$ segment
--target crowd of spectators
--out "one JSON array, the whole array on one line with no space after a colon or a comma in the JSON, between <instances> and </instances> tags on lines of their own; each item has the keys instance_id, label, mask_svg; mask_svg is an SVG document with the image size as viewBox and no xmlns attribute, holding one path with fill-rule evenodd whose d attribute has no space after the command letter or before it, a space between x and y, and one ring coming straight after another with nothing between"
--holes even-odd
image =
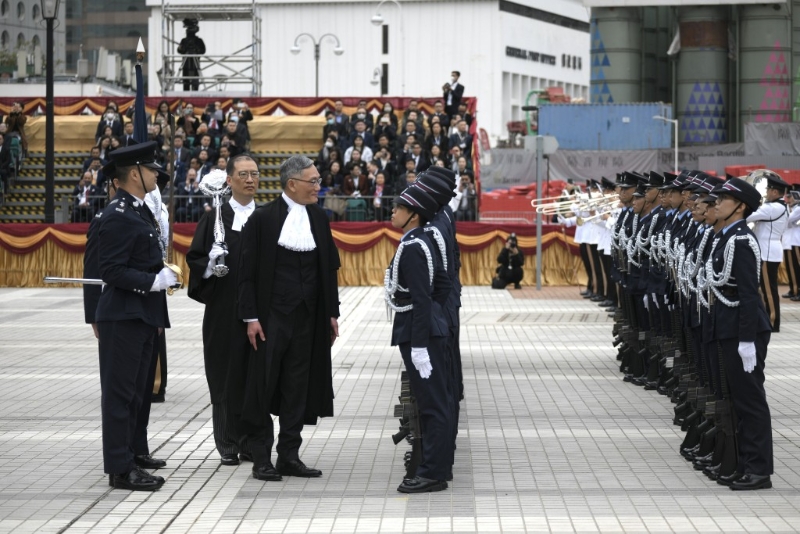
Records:
<instances>
[{"instance_id":1,"label":"crowd of spectators","mask_svg":"<svg viewBox=\"0 0 800 534\"><path fill-rule=\"evenodd\" d=\"M334 109L327 112L322 134L322 144L315 162L323 181L320 202L333 220L371 220L384 221L390 218L393 197L400 194L422 172L434 165L452 169L458 176L458 187L463 193L456 215L459 220L475 220L476 212L474 175L472 169L472 137L468 130L473 118L467 110L467 103L461 101L463 86L459 84L460 73L453 71L451 82L443 87L443 99L435 101L432 113L427 114L420 108L418 100L411 100L407 108L400 116L387 101L378 112L368 112L366 100L360 100L353 115L345 114L342 100L335 100Z\"/></svg>"},{"instance_id":2,"label":"crowd of spectators","mask_svg":"<svg viewBox=\"0 0 800 534\"><path fill-rule=\"evenodd\" d=\"M197 222L204 211L211 210L211 200L198 188L203 178L213 169L224 169L230 157L249 150L250 135L247 123L254 118L245 102L235 99L226 113L219 102L209 103L198 117L191 103L178 107L174 115L166 100L161 101L154 112L147 116L148 140L157 142L157 161L174 177L173 184L176 201L176 222ZM102 170L111 152L118 148L135 144L132 118L133 105L124 115L120 114L117 104L111 100L101 115L95 134L95 143L83 165L81 176L73 191L73 222L86 222L105 205L107 186ZM174 143L174 169L171 165L169 155ZM0 150L0 165L2 162L2 150Z\"/></svg>"}]
</instances>

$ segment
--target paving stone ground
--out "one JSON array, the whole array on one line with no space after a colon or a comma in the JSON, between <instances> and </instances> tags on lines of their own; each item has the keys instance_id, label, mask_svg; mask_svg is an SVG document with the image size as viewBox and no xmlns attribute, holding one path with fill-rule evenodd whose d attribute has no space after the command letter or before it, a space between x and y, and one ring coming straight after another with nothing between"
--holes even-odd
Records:
<instances>
[{"instance_id":1,"label":"paving stone ground","mask_svg":"<svg viewBox=\"0 0 800 534\"><path fill-rule=\"evenodd\" d=\"M169 375L166 403L153 405L149 437L154 456L167 459L169 467L158 472L168 480L160 492L142 493L109 489L102 468L97 342L83 319L81 291L72 288L0 289L0 532L152 532L275 533L336 532L797 532L800 528L800 374L797 361L800 305L783 300L783 329L772 338L767 361L767 390L772 411L775 452L774 489L740 494L708 481L676 453L684 434L671 423L673 405L665 397L622 382L611 344L611 321L597 306L577 297L576 287L499 291L478 287L464 288L461 337L465 386L453 482L446 492L409 496L395 492L403 476L402 455L406 447L395 447L389 436L398 429L393 415L402 364L397 350L389 346L390 330L380 288L343 288L341 332L333 357L336 416L304 431L303 460L325 472L323 478L262 482L250 478L251 464L222 468L213 444L210 404L203 370L201 337L202 307L182 293L170 298Z\"/></svg>"}]
</instances>

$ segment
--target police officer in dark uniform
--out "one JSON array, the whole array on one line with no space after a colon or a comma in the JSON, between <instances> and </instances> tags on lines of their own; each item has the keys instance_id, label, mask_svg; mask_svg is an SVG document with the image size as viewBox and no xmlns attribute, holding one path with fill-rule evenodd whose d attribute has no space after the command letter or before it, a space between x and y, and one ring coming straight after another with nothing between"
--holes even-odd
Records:
<instances>
[{"instance_id":1,"label":"police officer in dark uniform","mask_svg":"<svg viewBox=\"0 0 800 534\"><path fill-rule=\"evenodd\" d=\"M744 220L759 208L761 196L757 190L744 180L733 178L711 192L717 196L716 209L718 218L726 223L712 245L711 259L714 271L705 275L711 281L713 332L723 364L737 420L738 465L735 473L726 477L720 476L716 481L735 490L752 490L772 487L770 476L773 471L773 449L771 431L771 419L764 386L765 379L764 370L771 328L765 307L759 293L759 272L761 264L761 252L756 238Z\"/></svg>"},{"instance_id":2,"label":"police officer in dark uniform","mask_svg":"<svg viewBox=\"0 0 800 534\"><path fill-rule=\"evenodd\" d=\"M451 371L448 367L448 323L442 308L451 289L448 277L436 276L444 269L424 229L425 223L433 219L438 208L436 201L419 187L408 187L396 200L392 215L392 225L405 232L386 274L385 283L387 303L395 312L391 344L399 347L409 378L412 391L417 400L422 434L422 458L415 477L404 480L397 490L402 493L417 493L441 491L448 487L447 480L452 477L453 439L452 431L453 399Z\"/></svg>"},{"instance_id":3,"label":"police officer in dark uniform","mask_svg":"<svg viewBox=\"0 0 800 534\"><path fill-rule=\"evenodd\" d=\"M119 149L110 155L118 185L117 193L103 213L98 230L98 249L99 275L106 282L97 307L96 320L99 336L104 469L109 475L109 484L116 488L151 491L160 489L165 479L150 474L142 468L164 466L163 460L152 462L148 454L143 460L136 457L136 451L146 446L146 427L137 424L144 395L148 394L147 381L155 343L160 329L169 327L165 290L177 286L177 275L164 264L159 224L144 202L145 195L156 188L160 167L155 161L155 141Z\"/></svg>"}]
</instances>

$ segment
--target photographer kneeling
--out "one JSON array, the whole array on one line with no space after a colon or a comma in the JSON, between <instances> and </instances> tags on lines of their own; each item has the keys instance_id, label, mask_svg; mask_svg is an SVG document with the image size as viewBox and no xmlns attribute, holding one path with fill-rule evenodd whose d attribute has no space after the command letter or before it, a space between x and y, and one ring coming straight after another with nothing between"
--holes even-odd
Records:
<instances>
[{"instance_id":1,"label":"photographer kneeling","mask_svg":"<svg viewBox=\"0 0 800 534\"><path fill-rule=\"evenodd\" d=\"M498 256L497 261L500 265L496 269L497 276L492 280L492 287L495 289L504 289L508 284L513 283L515 289L521 289L520 283L523 277L524 256L522 252L518 247L517 238L513 232L507 240L503 249Z\"/></svg>"}]
</instances>

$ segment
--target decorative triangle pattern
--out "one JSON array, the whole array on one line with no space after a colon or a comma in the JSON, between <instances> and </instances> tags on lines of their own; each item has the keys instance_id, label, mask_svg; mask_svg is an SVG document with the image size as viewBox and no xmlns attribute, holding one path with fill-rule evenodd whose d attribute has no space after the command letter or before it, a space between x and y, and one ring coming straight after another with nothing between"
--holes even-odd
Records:
<instances>
[{"instance_id":1,"label":"decorative triangle pattern","mask_svg":"<svg viewBox=\"0 0 800 534\"><path fill-rule=\"evenodd\" d=\"M603 104L608 103L613 103L613 97L606 81L605 68L610 66L610 61L605 49L604 43L598 27L596 21L592 19L590 31L591 39L591 88L590 92L591 102Z\"/></svg>"},{"instance_id":2,"label":"decorative triangle pattern","mask_svg":"<svg viewBox=\"0 0 800 534\"><path fill-rule=\"evenodd\" d=\"M790 122L789 92L790 84L786 60L779 41L775 41L774 50L770 54L761 79L760 84L764 88L764 94L759 109L760 113L756 114L756 122Z\"/></svg>"},{"instance_id":3,"label":"decorative triangle pattern","mask_svg":"<svg viewBox=\"0 0 800 534\"><path fill-rule=\"evenodd\" d=\"M680 125L682 144L706 144L727 142L727 136L725 114L726 116L723 90L718 82L696 82L688 99Z\"/></svg>"}]
</instances>

